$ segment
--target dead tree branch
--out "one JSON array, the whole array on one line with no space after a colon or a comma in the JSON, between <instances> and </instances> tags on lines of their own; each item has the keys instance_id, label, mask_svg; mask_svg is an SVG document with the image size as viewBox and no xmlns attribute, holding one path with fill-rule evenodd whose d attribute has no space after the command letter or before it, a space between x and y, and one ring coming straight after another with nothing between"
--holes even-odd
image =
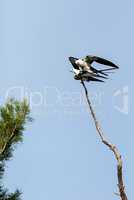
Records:
<instances>
[{"instance_id":1,"label":"dead tree branch","mask_svg":"<svg viewBox=\"0 0 134 200\"><path fill-rule=\"evenodd\" d=\"M99 136L103 144L105 144L113 153L117 161L117 171L118 183L119 195L121 199L122 200L128 200L125 190L124 182L123 181L122 164L122 160L121 155L119 151L116 146L112 144L105 138L102 130L98 121L96 117L96 115L91 103L88 93L87 89L85 85L84 81L81 81L81 83L83 86L85 93L86 98L88 105L90 111L95 124L96 129Z\"/></svg>"}]
</instances>

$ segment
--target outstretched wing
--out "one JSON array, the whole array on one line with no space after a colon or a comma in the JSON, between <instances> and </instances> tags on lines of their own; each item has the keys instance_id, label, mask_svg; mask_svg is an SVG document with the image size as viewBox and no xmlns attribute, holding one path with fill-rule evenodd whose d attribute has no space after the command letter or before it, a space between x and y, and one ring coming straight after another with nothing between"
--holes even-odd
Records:
<instances>
[{"instance_id":1,"label":"outstretched wing","mask_svg":"<svg viewBox=\"0 0 134 200\"><path fill-rule=\"evenodd\" d=\"M95 56L86 56L85 60L86 58L86 62L89 62L90 64L95 61L96 62L100 64L101 64L113 67L114 68L120 68L112 62L103 58Z\"/></svg>"},{"instance_id":2,"label":"outstretched wing","mask_svg":"<svg viewBox=\"0 0 134 200\"><path fill-rule=\"evenodd\" d=\"M79 67L75 62L77 59L78 61L78 58L70 57L69 56L69 60L75 69L79 69Z\"/></svg>"}]
</instances>

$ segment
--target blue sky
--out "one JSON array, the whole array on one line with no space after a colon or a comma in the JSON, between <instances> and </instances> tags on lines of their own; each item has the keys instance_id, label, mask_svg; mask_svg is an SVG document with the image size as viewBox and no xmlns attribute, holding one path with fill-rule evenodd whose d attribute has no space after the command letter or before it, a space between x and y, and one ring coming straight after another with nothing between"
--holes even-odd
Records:
<instances>
[{"instance_id":1,"label":"blue sky","mask_svg":"<svg viewBox=\"0 0 134 200\"><path fill-rule=\"evenodd\" d=\"M91 117L84 102L83 91L79 82L74 80L72 74L68 71L72 68L68 60L68 56L84 56L88 54L97 55L111 60L120 66L120 70L116 71L105 84L92 83L87 85L89 91L98 117L107 136L113 143L117 144L122 154L124 163L124 176L129 199L133 198L133 170L134 166L133 151L134 142L133 127L133 82L134 62L133 58L134 46L133 36L134 34L133 22L134 14L133 10L134 4L132 0L125 1L87 0L80 1L62 0L55 1L47 0L1 0L0 5L0 23L1 27L0 36L0 54L1 76L0 103L5 102L6 98L10 96L14 96L20 99L26 96L31 103L31 114L34 119L33 124L28 124L24 136L24 141L16 150L12 159L7 165L7 169L4 180L5 185L13 191L18 187L23 191L22 199L27 200L54 200L70 200L107 199L112 200L116 198L114 194L117 190L116 163L111 152L106 149L101 143L96 134L95 128Z\"/></svg>"}]
</instances>

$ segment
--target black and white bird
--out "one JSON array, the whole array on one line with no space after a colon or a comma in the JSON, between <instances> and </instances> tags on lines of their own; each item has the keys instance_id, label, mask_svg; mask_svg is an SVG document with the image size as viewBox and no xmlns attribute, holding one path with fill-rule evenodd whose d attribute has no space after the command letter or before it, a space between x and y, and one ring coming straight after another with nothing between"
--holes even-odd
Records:
<instances>
[{"instance_id":1,"label":"black and white bird","mask_svg":"<svg viewBox=\"0 0 134 200\"><path fill-rule=\"evenodd\" d=\"M115 69L118 69L119 67L113 63L112 62L100 57L88 55L84 58L79 58L69 57L69 60L73 66L74 79L78 80L89 81L95 81L104 82L103 79L107 79L108 75L108 72L110 72ZM98 62L97 63L105 65L110 66L110 68L101 69L97 69L90 65L94 62Z\"/></svg>"}]
</instances>

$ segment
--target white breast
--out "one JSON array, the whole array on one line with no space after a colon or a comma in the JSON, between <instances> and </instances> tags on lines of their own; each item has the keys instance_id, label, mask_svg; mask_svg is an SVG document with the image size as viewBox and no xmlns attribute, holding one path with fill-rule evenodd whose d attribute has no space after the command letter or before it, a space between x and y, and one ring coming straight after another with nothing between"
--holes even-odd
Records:
<instances>
[{"instance_id":1,"label":"white breast","mask_svg":"<svg viewBox=\"0 0 134 200\"><path fill-rule=\"evenodd\" d=\"M73 68L74 73L77 75L80 73L80 70Z\"/></svg>"},{"instance_id":2,"label":"white breast","mask_svg":"<svg viewBox=\"0 0 134 200\"><path fill-rule=\"evenodd\" d=\"M92 71L90 69L90 65L87 65L89 64L84 61L80 59L78 59L75 63L83 70L88 71Z\"/></svg>"}]
</instances>

